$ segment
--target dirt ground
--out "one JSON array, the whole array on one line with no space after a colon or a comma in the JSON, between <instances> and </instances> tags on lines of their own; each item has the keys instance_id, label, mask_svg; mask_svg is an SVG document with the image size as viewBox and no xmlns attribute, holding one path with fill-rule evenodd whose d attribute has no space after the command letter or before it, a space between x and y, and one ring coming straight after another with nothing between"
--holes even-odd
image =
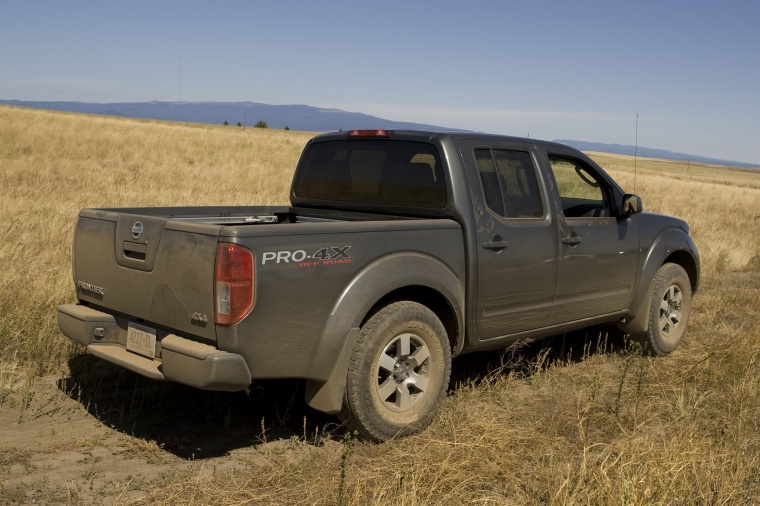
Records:
<instances>
[{"instance_id":1,"label":"dirt ground","mask_svg":"<svg viewBox=\"0 0 760 506\"><path fill-rule=\"evenodd\" d=\"M151 491L187 480L227 475L237 469L260 470L298 460L305 447L313 459L327 463L341 460L343 431L338 418L312 410L303 401L303 382L292 380L261 381L254 384L250 393L207 392L177 384L152 381L88 355L79 355L70 361L71 376L46 376L25 380L18 374L4 374L0 399L0 504L150 504ZM484 370L499 366L501 355L496 351L460 357L452 373L452 385L479 377Z\"/></svg>"},{"instance_id":2,"label":"dirt ground","mask_svg":"<svg viewBox=\"0 0 760 506\"><path fill-rule=\"evenodd\" d=\"M304 404L302 385L294 381L263 382L256 385L249 398L243 393L205 392L175 384L153 382L85 355L75 358L71 365L73 375L63 378L49 376L25 381L17 377L13 385L7 377L0 398L0 504L119 504L137 502L153 489L182 480L266 463L269 456L286 448L291 439L307 440L318 436L321 452L341 452L338 438L329 437L330 431L339 431L336 418L313 411Z\"/></svg>"}]
</instances>

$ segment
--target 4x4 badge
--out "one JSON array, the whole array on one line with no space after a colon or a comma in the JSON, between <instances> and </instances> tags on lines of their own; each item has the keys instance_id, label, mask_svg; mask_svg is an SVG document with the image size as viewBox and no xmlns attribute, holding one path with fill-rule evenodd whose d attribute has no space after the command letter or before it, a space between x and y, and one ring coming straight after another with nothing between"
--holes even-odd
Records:
<instances>
[{"instance_id":1,"label":"4x4 badge","mask_svg":"<svg viewBox=\"0 0 760 506\"><path fill-rule=\"evenodd\" d=\"M137 221L132 227L131 232L133 239L138 239L143 232L145 230L141 221Z\"/></svg>"}]
</instances>

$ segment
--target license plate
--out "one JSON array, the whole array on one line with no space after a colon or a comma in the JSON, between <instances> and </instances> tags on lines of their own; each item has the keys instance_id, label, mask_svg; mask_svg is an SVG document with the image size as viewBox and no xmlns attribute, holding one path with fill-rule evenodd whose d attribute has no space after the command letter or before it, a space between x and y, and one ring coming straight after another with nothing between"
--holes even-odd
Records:
<instances>
[{"instance_id":1,"label":"license plate","mask_svg":"<svg viewBox=\"0 0 760 506\"><path fill-rule=\"evenodd\" d=\"M126 345L127 350L134 352L147 357L153 359L155 355L156 335L156 330L152 328L135 323L129 321L128 326L127 342Z\"/></svg>"}]
</instances>

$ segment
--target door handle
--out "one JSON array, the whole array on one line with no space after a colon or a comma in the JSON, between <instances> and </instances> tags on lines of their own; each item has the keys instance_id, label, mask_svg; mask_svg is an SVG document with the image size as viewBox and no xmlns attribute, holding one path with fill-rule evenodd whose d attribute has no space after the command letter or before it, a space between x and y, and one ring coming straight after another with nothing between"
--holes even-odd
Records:
<instances>
[{"instance_id":1,"label":"door handle","mask_svg":"<svg viewBox=\"0 0 760 506\"><path fill-rule=\"evenodd\" d=\"M569 236L571 237L566 237L562 238L562 243L567 245L574 246L581 243L583 239L579 236Z\"/></svg>"},{"instance_id":2,"label":"door handle","mask_svg":"<svg viewBox=\"0 0 760 506\"><path fill-rule=\"evenodd\" d=\"M486 249L496 250L500 250L504 249L508 247L508 242L503 240L495 240L493 241L487 241L483 243L483 248Z\"/></svg>"}]
</instances>

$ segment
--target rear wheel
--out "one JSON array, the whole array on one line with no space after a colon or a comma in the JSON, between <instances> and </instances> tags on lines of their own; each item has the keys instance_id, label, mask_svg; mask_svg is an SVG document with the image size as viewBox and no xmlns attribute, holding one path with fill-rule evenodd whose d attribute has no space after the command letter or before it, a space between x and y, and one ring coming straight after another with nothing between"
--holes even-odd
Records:
<instances>
[{"instance_id":1,"label":"rear wheel","mask_svg":"<svg viewBox=\"0 0 760 506\"><path fill-rule=\"evenodd\" d=\"M669 354L678 347L685 333L690 314L692 294L690 281L688 275L681 266L671 263L665 263L658 271L652 283L648 331L638 337L646 352L661 356Z\"/></svg>"},{"instance_id":2,"label":"rear wheel","mask_svg":"<svg viewBox=\"0 0 760 506\"><path fill-rule=\"evenodd\" d=\"M345 397L340 417L345 421L348 429L358 431L361 436L378 441L384 441L398 435L408 435L419 431L430 423L444 397L449 382L451 366L451 354L446 331L437 316L428 308L415 302L399 301L388 305L372 316L364 325L352 353L348 371Z\"/></svg>"}]
</instances>

